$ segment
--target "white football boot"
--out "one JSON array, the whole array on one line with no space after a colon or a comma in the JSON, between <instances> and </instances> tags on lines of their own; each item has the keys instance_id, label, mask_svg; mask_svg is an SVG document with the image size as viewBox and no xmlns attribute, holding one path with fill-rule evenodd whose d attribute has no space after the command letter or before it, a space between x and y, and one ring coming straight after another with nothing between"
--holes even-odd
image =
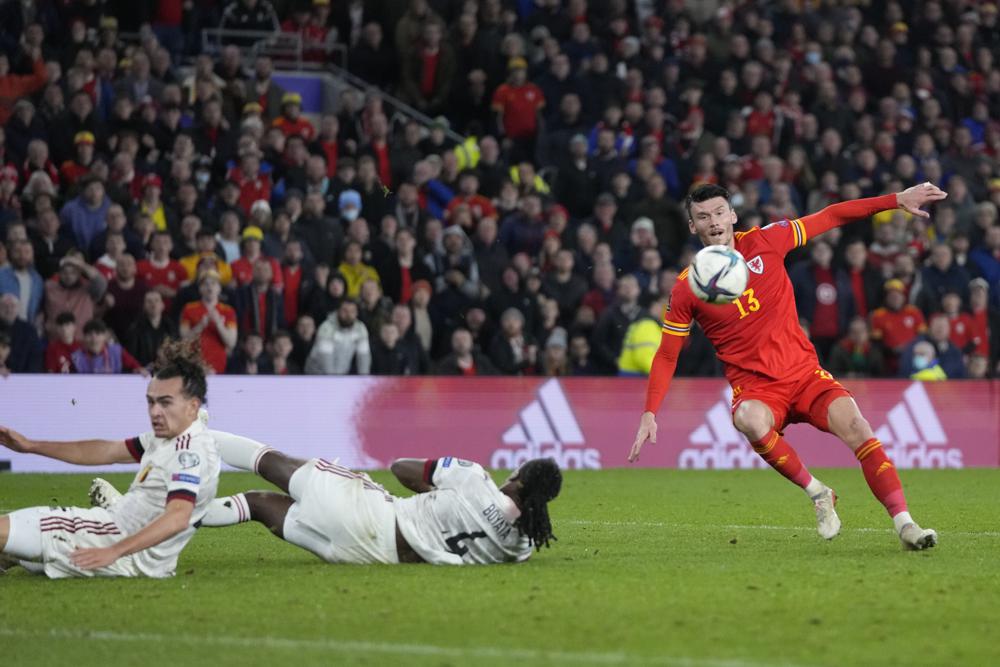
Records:
<instances>
[{"instance_id":1,"label":"white football boot","mask_svg":"<svg viewBox=\"0 0 1000 667\"><path fill-rule=\"evenodd\" d=\"M938 539L936 531L929 529L922 529L915 523L911 522L904 525L899 532L899 538L905 548L909 550L923 550L936 546Z\"/></svg>"},{"instance_id":2,"label":"white football boot","mask_svg":"<svg viewBox=\"0 0 1000 667\"><path fill-rule=\"evenodd\" d=\"M95 478L92 482L89 491L89 495L91 506L109 509L116 504L122 495L112 484L101 478Z\"/></svg>"},{"instance_id":3,"label":"white football boot","mask_svg":"<svg viewBox=\"0 0 1000 667\"><path fill-rule=\"evenodd\" d=\"M839 534L841 527L841 521L835 509L837 498L836 494L831 488L824 486L822 490L812 498L817 520L817 530L820 536L827 540L831 540Z\"/></svg>"}]
</instances>

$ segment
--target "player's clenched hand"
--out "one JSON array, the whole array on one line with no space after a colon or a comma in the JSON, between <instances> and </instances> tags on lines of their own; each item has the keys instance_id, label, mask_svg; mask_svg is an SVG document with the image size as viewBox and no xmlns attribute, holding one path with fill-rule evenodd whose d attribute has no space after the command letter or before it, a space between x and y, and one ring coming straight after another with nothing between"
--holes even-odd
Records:
<instances>
[{"instance_id":1,"label":"player's clenched hand","mask_svg":"<svg viewBox=\"0 0 1000 667\"><path fill-rule=\"evenodd\" d=\"M898 207L916 216L926 218L930 217L929 213L921 210L922 206L945 199L948 195L942 190L929 182L927 182L908 188L897 195L897 203Z\"/></svg>"},{"instance_id":2,"label":"player's clenched hand","mask_svg":"<svg viewBox=\"0 0 1000 667\"><path fill-rule=\"evenodd\" d=\"M31 441L21 434L13 430L6 427L0 426L0 444L16 452L29 452Z\"/></svg>"},{"instance_id":3,"label":"player's clenched hand","mask_svg":"<svg viewBox=\"0 0 1000 667\"><path fill-rule=\"evenodd\" d=\"M634 443L631 448L628 458L629 462L633 462L638 459L640 451L647 439L652 443L656 443L656 439L657 427L654 413L648 411L643 413Z\"/></svg>"},{"instance_id":4,"label":"player's clenched hand","mask_svg":"<svg viewBox=\"0 0 1000 667\"><path fill-rule=\"evenodd\" d=\"M112 547L104 548L91 548L79 549L73 552L70 557L74 565L83 570L91 570L109 566L118 559L118 552Z\"/></svg>"}]
</instances>

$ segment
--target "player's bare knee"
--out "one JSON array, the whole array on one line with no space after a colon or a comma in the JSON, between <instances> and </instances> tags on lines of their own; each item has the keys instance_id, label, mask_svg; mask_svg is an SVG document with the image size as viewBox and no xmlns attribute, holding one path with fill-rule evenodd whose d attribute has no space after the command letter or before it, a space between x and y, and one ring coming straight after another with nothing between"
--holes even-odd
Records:
<instances>
[{"instance_id":1,"label":"player's bare knee","mask_svg":"<svg viewBox=\"0 0 1000 667\"><path fill-rule=\"evenodd\" d=\"M854 448L859 446L868 440L874 437L873 432L869 423L862 415L856 415L850 419L846 427L844 435L845 441Z\"/></svg>"},{"instance_id":2,"label":"player's bare knee","mask_svg":"<svg viewBox=\"0 0 1000 667\"><path fill-rule=\"evenodd\" d=\"M752 403L742 403L737 408L733 416L733 421L735 428L745 435L749 440L754 441L761 439L770 431L771 427L768 417L764 409L759 406Z\"/></svg>"},{"instance_id":3,"label":"player's bare knee","mask_svg":"<svg viewBox=\"0 0 1000 667\"><path fill-rule=\"evenodd\" d=\"M276 450L272 450L264 454L257 465L257 473L262 477L287 493L289 488L289 482L292 474L306 462L302 460L296 459Z\"/></svg>"}]
</instances>

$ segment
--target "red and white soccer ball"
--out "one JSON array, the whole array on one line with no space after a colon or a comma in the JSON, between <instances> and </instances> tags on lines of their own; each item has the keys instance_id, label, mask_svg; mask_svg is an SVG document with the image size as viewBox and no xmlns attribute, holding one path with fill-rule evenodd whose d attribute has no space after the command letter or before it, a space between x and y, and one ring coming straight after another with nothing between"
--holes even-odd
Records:
<instances>
[{"instance_id":1,"label":"red and white soccer ball","mask_svg":"<svg viewBox=\"0 0 1000 667\"><path fill-rule=\"evenodd\" d=\"M742 254L733 248L723 245L711 245L703 248L696 255L691 265L688 275L688 281L693 293L704 302L715 304L726 304L737 300L746 289L749 276L747 264Z\"/></svg>"}]
</instances>

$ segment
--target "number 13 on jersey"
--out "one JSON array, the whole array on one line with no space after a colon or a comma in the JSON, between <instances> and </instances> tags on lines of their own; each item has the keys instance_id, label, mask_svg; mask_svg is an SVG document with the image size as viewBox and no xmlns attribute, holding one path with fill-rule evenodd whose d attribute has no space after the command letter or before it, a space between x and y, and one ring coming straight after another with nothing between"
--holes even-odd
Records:
<instances>
[{"instance_id":1,"label":"number 13 on jersey","mask_svg":"<svg viewBox=\"0 0 1000 667\"><path fill-rule=\"evenodd\" d=\"M751 313L759 310L761 306L760 301L754 297L754 288L749 288L742 293L742 296L733 302L738 308L740 315L740 319L744 319ZM746 308L743 304L743 297L746 297Z\"/></svg>"}]
</instances>

